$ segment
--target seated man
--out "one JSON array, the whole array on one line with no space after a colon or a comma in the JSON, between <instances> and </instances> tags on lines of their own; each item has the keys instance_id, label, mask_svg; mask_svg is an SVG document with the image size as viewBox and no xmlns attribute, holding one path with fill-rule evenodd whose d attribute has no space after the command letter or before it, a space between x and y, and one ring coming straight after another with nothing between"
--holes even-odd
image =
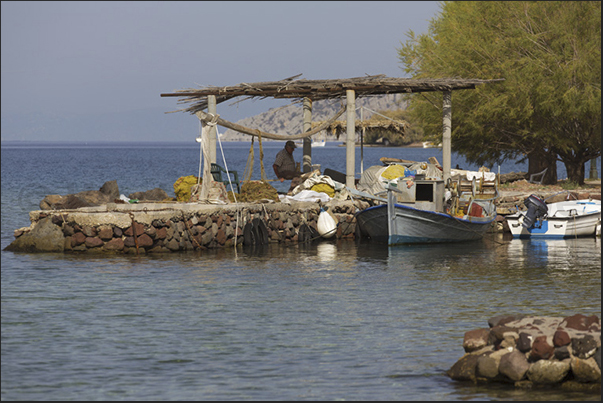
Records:
<instances>
[{"instance_id":1,"label":"seated man","mask_svg":"<svg viewBox=\"0 0 603 403\"><path fill-rule=\"evenodd\" d=\"M286 142L284 149L277 153L273 167L275 173L280 182L291 179L292 180L289 192L295 188L301 182L300 173L296 165L296 163L293 157L293 152L297 147L292 140Z\"/></svg>"}]
</instances>

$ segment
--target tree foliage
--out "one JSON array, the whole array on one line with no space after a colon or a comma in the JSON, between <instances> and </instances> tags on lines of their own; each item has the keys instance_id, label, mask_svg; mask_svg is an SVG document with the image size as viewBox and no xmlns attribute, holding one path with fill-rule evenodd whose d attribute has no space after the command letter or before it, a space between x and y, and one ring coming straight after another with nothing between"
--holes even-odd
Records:
<instances>
[{"instance_id":1,"label":"tree foliage","mask_svg":"<svg viewBox=\"0 0 603 403\"><path fill-rule=\"evenodd\" d=\"M534 173L548 167L545 183L556 183L556 160L566 164L569 180L584 184L584 163L601 155L601 3L584 1L520 2L495 1L487 2L442 2L441 13L431 21L428 33L417 36L410 30L407 34L408 39L397 51L404 70L414 78L438 78L453 77L489 79L504 78L503 82L484 85L472 90L453 92L452 125L452 143L454 150L465 155L469 161L489 165L506 160L526 157L529 161L529 173ZM411 95L409 110L414 119L422 121L426 135L442 137L442 93L425 93Z\"/></svg>"}]
</instances>

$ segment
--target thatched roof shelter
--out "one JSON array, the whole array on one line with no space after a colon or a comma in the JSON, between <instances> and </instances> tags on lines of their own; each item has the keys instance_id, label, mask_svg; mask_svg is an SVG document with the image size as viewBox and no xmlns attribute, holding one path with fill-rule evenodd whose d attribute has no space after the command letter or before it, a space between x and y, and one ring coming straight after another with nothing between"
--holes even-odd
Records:
<instances>
[{"instance_id":1,"label":"thatched roof shelter","mask_svg":"<svg viewBox=\"0 0 603 403\"><path fill-rule=\"evenodd\" d=\"M406 122L397 121L373 120L366 120L364 121L355 121L355 131L360 132L363 128L369 133L376 131L380 132L385 131L394 132L403 136L408 125ZM347 129L347 122L338 120L332 123L325 129L338 138L343 134L345 134ZM312 122L312 128L320 126L324 122Z\"/></svg>"},{"instance_id":2,"label":"thatched roof shelter","mask_svg":"<svg viewBox=\"0 0 603 403\"><path fill-rule=\"evenodd\" d=\"M256 98L273 98L282 99L287 98L299 102L306 98L316 101L320 100L345 98L347 90L354 90L357 97L362 97L387 94L446 91L465 89L473 89L478 85L502 80L497 79L491 80L453 78L427 79L393 78L382 75L377 75L344 79L335 79L313 80L297 79L301 74L278 81L249 83L241 83L236 85L223 87L211 86L196 89L192 88L178 90L172 93L162 93L161 97L180 97L178 103L191 105L179 111L187 112L194 114L208 108L207 95L215 95L217 104L237 97Z\"/></svg>"}]
</instances>

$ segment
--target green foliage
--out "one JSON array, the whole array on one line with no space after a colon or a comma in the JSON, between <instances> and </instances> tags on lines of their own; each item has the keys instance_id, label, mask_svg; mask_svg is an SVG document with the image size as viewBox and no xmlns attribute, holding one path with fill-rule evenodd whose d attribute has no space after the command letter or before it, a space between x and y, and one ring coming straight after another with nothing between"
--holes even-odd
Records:
<instances>
[{"instance_id":1,"label":"green foliage","mask_svg":"<svg viewBox=\"0 0 603 403\"><path fill-rule=\"evenodd\" d=\"M404 70L414 78L438 78L453 77L490 79L505 78L503 82L483 85L474 90L453 92L452 115L452 143L454 150L463 154L471 162L488 165L523 156L544 156L540 164L557 159L565 162L572 180L583 183L584 163L601 154L601 2L508 2L504 1L476 2L442 2L442 13L432 20L427 34L417 36L409 30L407 40L397 51ZM437 92L411 95L409 109L412 118L422 122L426 135L442 138L442 94ZM530 167L541 168L531 161Z\"/></svg>"}]
</instances>

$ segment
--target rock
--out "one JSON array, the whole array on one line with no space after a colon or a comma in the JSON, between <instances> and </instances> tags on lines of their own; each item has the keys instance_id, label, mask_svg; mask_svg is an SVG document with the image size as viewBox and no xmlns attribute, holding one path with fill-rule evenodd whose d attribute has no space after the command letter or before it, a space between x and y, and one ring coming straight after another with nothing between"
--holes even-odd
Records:
<instances>
[{"instance_id":1,"label":"rock","mask_svg":"<svg viewBox=\"0 0 603 403\"><path fill-rule=\"evenodd\" d=\"M451 379L459 381L469 381L476 382L476 368L477 364L478 356L470 354L466 354L453 365L447 372L447 374Z\"/></svg>"},{"instance_id":2,"label":"rock","mask_svg":"<svg viewBox=\"0 0 603 403\"><path fill-rule=\"evenodd\" d=\"M601 368L601 347L599 346L596 351L593 357L595 360L600 370Z\"/></svg>"},{"instance_id":3,"label":"rock","mask_svg":"<svg viewBox=\"0 0 603 403\"><path fill-rule=\"evenodd\" d=\"M109 181L105 182L99 190L102 193L108 196L110 201L111 200L118 199L120 196L120 194L116 179L111 181Z\"/></svg>"},{"instance_id":4,"label":"rock","mask_svg":"<svg viewBox=\"0 0 603 403\"><path fill-rule=\"evenodd\" d=\"M85 200L81 198L76 195L71 194L66 196L58 203L54 205L54 209L76 209L82 207L88 207L92 205Z\"/></svg>"},{"instance_id":5,"label":"rock","mask_svg":"<svg viewBox=\"0 0 603 403\"><path fill-rule=\"evenodd\" d=\"M62 229L53 223L51 217L46 217L41 220L32 228L30 232L25 233L15 240L5 248L6 251L19 252L64 252L64 237Z\"/></svg>"},{"instance_id":6,"label":"rock","mask_svg":"<svg viewBox=\"0 0 603 403\"><path fill-rule=\"evenodd\" d=\"M601 383L601 371L596 362L594 358L583 359L575 357L572 357L571 362L571 369L573 374L576 381L583 383L589 383L594 382Z\"/></svg>"},{"instance_id":7,"label":"rock","mask_svg":"<svg viewBox=\"0 0 603 403\"><path fill-rule=\"evenodd\" d=\"M137 241L138 239L138 246L141 247L145 248L149 248L153 245L153 241L151 237L148 235L143 233L142 235L138 236Z\"/></svg>"},{"instance_id":8,"label":"rock","mask_svg":"<svg viewBox=\"0 0 603 403\"><path fill-rule=\"evenodd\" d=\"M534 338L533 336L529 334L524 332L520 332L519 337L516 343L516 345L517 349L524 353L528 351L532 348L532 343Z\"/></svg>"},{"instance_id":9,"label":"rock","mask_svg":"<svg viewBox=\"0 0 603 403\"><path fill-rule=\"evenodd\" d=\"M561 329L558 329L553 336L553 344L555 347L559 347L567 345L569 345L571 341L569 334L565 331Z\"/></svg>"},{"instance_id":10,"label":"rock","mask_svg":"<svg viewBox=\"0 0 603 403\"><path fill-rule=\"evenodd\" d=\"M84 234L81 232L77 232L73 234L71 238L71 246L74 247L82 244L85 242L86 238L85 234Z\"/></svg>"},{"instance_id":11,"label":"rock","mask_svg":"<svg viewBox=\"0 0 603 403\"><path fill-rule=\"evenodd\" d=\"M600 324L599 318L595 315L590 316L588 317L581 314L577 314L572 316L564 318L565 327L574 329L579 330L588 330L591 324L595 323Z\"/></svg>"},{"instance_id":12,"label":"rock","mask_svg":"<svg viewBox=\"0 0 603 403\"><path fill-rule=\"evenodd\" d=\"M87 248L93 248L103 246L104 243L100 238L96 237L87 237L85 241L85 244Z\"/></svg>"},{"instance_id":13,"label":"rock","mask_svg":"<svg viewBox=\"0 0 603 403\"><path fill-rule=\"evenodd\" d=\"M498 326L504 325L510 322L519 320L525 317L525 315L501 315L490 318L488 321L490 328L492 328Z\"/></svg>"},{"instance_id":14,"label":"rock","mask_svg":"<svg viewBox=\"0 0 603 403\"><path fill-rule=\"evenodd\" d=\"M577 357L582 359L586 359L594 355L594 354L597 349L597 343L595 339L590 335L586 335L585 337L572 339L572 351L573 355Z\"/></svg>"},{"instance_id":15,"label":"rock","mask_svg":"<svg viewBox=\"0 0 603 403\"><path fill-rule=\"evenodd\" d=\"M141 201L163 201L171 197L163 189L159 188L155 188L144 192L135 192L128 195L128 198L133 199L137 199Z\"/></svg>"},{"instance_id":16,"label":"rock","mask_svg":"<svg viewBox=\"0 0 603 403\"><path fill-rule=\"evenodd\" d=\"M124 243L122 239L118 238L113 238L115 239L112 239L104 245L104 249L111 251L119 251L123 250L124 246Z\"/></svg>"},{"instance_id":17,"label":"rock","mask_svg":"<svg viewBox=\"0 0 603 403\"><path fill-rule=\"evenodd\" d=\"M527 372L528 379L535 383L542 384L553 384L561 382L567 375L570 369L570 364L566 361L558 361L540 360L530 366Z\"/></svg>"},{"instance_id":18,"label":"rock","mask_svg":"<svg viewBox=\"0 0 603 403\"><path fill-rule=\"evenodd\" d=\"M464 336L463 345L465 352L470 352L478 350L483 347L487 345L490 331L489 329L477 329L470 331L466 332Z\"/></svg>"},{"instance_id":19,"label":"rock","mask_svg":"<svg viewBox=\"0 0 603 403\"><path fill-rule=\"evenodd\" d=\"M513 350L512 352L501 357L500 363L498 369L499 372L507 377L511 380L516 382L521 380L529 369L530 365L527 361L525 355L518 350Z\"/></svg>"},{"instance_id":20,"label":"rock","mask_svg":"<svg viewBox=\"0 0 603 403\"><path fill-rule=\"evenodd\" d=\"M74 196L87 203L88 203L88 206L96 206L103 205L114 200L114 198L112 198L106 194L100 191L88 190L90 191L84 191L76 193Z\"/></svg>"},{"instance_id":21,"label":"rock","mask_svg":"<svg viewBox=\"0 0 603 403\"><path fill-rule=\"evenodd\" d=\"M476 376L488 379L492 379L496 378L499 374L498 365L497 361L493 358L487 355L483 355L478 357L476 365Z\"/></svg>"},{"instance_id":22,"label":"rock","mask_svg":"<svg viewBox=\"0 0 603 403\"><path fill-rule=\"evenodd\" d=\"M59 195L47 195L39 204L40 209L43 210L54 210L56 205L62 202L64 198L63 196Z\"/></svg>"},{"instance_id":23,"label":"rock","mask_svg":"<svg viewBox=\"0 0 603 403\"><path fill-rule=\"evenodd\" d=\"M498 325L491 328L489 333L489 337L488 344L498 346L504 340L505 336L513 335L513 337L518 337L517 329L503 325Z\"/></svg>"},{"instance_id":24,"label":"rock","mask_svg":"<svg viewBox=\"0 0 603 403\"><path fill-rule=\"evenodd\" d=\"M559 361L570 358L571 355L569 350L569 346L560 346L562 347L555 348L555 352L554 353L555 359L559 360Z\"/></svg>"},{"instance_id":25,"label":"rock","mask_svg":"<svg viewBox=\"0 0 603 403\"><path fill-rule=\"evenodd\" d=\"M533 361L541 360L542 359L547 360L554 355L554 347L547 342L547 336L539 336L534 340L530 354L530 359Z\"/></svg>"}]
</instances>

